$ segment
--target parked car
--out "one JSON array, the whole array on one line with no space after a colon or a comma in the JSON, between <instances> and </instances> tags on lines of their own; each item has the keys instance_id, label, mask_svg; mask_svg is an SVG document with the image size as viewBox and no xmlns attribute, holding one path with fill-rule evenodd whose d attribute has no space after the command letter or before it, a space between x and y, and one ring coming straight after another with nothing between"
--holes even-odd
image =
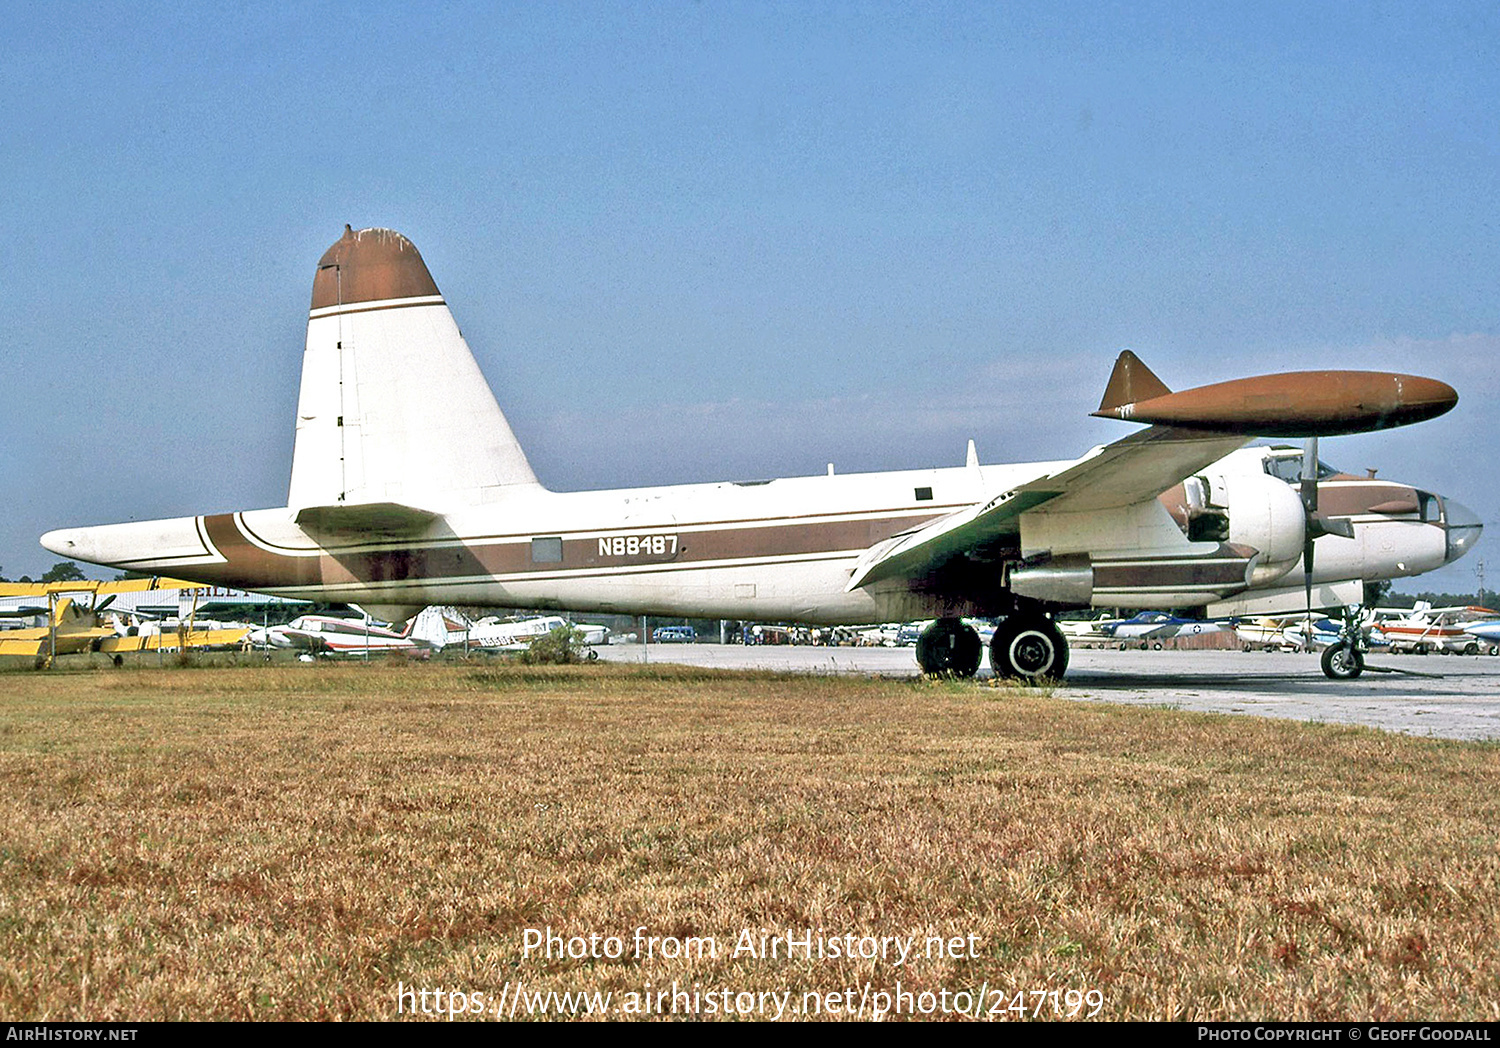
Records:
<instances>
[{"instance_id":1,"label":"parked car","mask_svg":"<svg viewBox=\"0 0 1500 1048\"><path fill-rule=\"evenodd\" d=\"M653 629L652 638L653 643L694 643L696 639L696 632L691 626L664 626Z\"/></svg>"}]
</instances>

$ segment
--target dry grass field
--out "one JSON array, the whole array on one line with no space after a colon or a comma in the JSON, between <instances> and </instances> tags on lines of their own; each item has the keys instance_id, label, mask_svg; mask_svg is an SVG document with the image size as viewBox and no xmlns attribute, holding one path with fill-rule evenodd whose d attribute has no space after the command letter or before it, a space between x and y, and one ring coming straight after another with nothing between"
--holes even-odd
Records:
<instances>
[{"instance_id":1,"label":"dry grass field","mask_svg":"<svg viewBox=\"0 0 1500 1048\"><path fill-rule=\"evenodd\" d=\"M786 1015L829 1007L941 1014L949 1004L990 1016L1210 1019L1500 1018L1500 749L1337 727L1069 702L1057 693L920 682L715 673L665 666L524 667L378 664L25 673L0 675L0 1019L384 1018L462 1006L524 1016L545 991L610 993L610 1015L671 1008L670 987L698 993L677 1015ZM909 958L734 955L741 933L806 936L915 939ZM570 936L621 936L623 957L551 958L524 953L528 927ZM663 949L697 936L694 957L635 957L636 928ZM960 956L927 957L925 941L960 936ZM553 998L545 1010L580 1010Z\"/></svg>"}]
</instances>

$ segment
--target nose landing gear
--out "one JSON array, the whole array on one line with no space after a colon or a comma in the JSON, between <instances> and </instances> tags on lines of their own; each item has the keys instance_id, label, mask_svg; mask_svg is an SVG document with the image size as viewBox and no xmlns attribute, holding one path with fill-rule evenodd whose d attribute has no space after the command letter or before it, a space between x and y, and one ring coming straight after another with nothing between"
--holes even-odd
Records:
<instances>
[{"instance_id":1,"label":"nose landing gear","mask_svg":"<svg viewBox=\"0 0 1500 1048\"><path fill-rule=\"evenodd\" d=\"M1344 620L1336 639L1324 652L1320 661L1322 670L1328 678L1336 680L1352 680L1360 676L1365 669L1364 654L1369 648L1366 633L1361 624L1361 609L1357 604L1344 608Z\"/></svg>"},{"instance_id":2,"label":"nose landing gear","mask_svg":"<svg viewBox=\"0 0 1500 1048\"><path fill-rule=\"evenodd\" d=\"M1364 658L1358 647L1341 642L1330 646L1325 650L1321 658L1321 666L1325 676L1335 680L1351 680L1360 676L1364 669Z\"/></svg>"}]
</instances>

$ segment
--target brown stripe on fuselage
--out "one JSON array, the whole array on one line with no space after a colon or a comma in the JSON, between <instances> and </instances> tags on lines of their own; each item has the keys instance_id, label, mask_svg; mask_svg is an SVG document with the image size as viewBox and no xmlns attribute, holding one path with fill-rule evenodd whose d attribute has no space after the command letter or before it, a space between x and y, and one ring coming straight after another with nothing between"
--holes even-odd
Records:
<instances>
[{"instance_id":1,"label":"brown stripe on fuselage","mask_svg":"<svg viewBox=\"0 0 1500 1048\"><path fill-rule=\"evenodd\" d=\"M247 539L237 524L233 513L203 516L203 525L211 542L225 559L225 563L192 568L196 581L225 584L245 588L267 588L320 585L324 581L321 566L322 557L290 557L262 550Z\"/></svg>"},{"instance_id":2,"label":"brown stripe on fuselage","mask_svg":"<svg viewBox=\"0 0 1500 1048\"><path fill-rule=\"evenodd\" d=\"M926 516L776 524L698 531L659 526L614 530L615 536L676 536L675 550L668 554L601 555L599 537L563 538L562 562L532 562L532 536L504 541L408 544L372 549L326 550L314 555L292 556L269 551L247 539L245 527L231 514L204 517L206 533L227 562L195 569L195 577L204 582L230 584L251 588L287 588L469 579L520 574L698 565L730 560L797 556L862 549L933 518Z\"/></svg>"},{"instance_id":3,"label":"brown stripe on fuselage","mask_svg":"<svg viewBox=\"0 0 1500 1048\"><path fill-rule=\"evenodd\" d=\"M700 531L677 531L669 527L642 528L640 534L677 534L678 548L675 556L642 555L617 557L599 554L600 544L597 538L564 540L564 567L608 567L646 565L665 562L688 563L785 556L836 551L861 550L930 519L905 517L877 519L778 524ZM631 531L623 530L616 534L631 535Z\"/></svg>"},{"instance_id":4,"label":"brown stripe on fuselage","mask_svg":"<svg viewBox=\"0 0 1500 1048\"><path fill-rule=\"evenodd\" d=\"M461 541L470 546L481 546L496 542L530 541L533 537L569 535L585 532L593 536L641 534L702 533L705 529L732 530L731 525L745 525L756 530L786 526L843 523L845 518L856 517L858 521L873 525L871 534L880 536L871 541L880 541L970 505L965 503L936 505L915 510L885 508L847 513L816 514L820 518L842 518L808 520L805 515L782 515L771 517L741 517L709 521L641 523L637 526L596 527L563 532L535 529L526 531L490 532L464 537ZM329 540L343 540L350 550L357 548L362 551L410 548L411 540L382 534L330 533ZM298 555L305 547L284 545L271 537L256 533L242 517L238 522L241 529L259 545L272 550L285 550L288 555ZM426 540L432 542L457 540Z\"/></svg>"}]
</instances>

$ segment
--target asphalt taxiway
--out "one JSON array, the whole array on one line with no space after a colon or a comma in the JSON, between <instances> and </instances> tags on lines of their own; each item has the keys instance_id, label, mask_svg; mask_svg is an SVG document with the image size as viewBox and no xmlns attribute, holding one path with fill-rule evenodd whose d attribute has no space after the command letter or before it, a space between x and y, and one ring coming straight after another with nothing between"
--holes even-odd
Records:
<instances>
[{"instance_id":1,"label":"asphalt taxiway","mask_svg":"<svg viewBox=\"0 0 1500 1048\"><path fill-rule=\"evenodd\" d=\"M1500 658L1485 656L1369 656L1371 670L1355 681L1332 681L1322 675L1316 655L1222 651L1151 651L1073 650L1066 681L1054 694L1074 701L1101 701L1322 722L1357 724L1415 735L1468 740L1500 739ZM916 677L918 671L911 648L842 648L689 644L685 645L620 645L597 648L602 658L624 662L658 661L727 669L757 669L810 674L850 673ZM980 675L981 684L991 676L986 668Z\"/></svg>"}]
</instances>

